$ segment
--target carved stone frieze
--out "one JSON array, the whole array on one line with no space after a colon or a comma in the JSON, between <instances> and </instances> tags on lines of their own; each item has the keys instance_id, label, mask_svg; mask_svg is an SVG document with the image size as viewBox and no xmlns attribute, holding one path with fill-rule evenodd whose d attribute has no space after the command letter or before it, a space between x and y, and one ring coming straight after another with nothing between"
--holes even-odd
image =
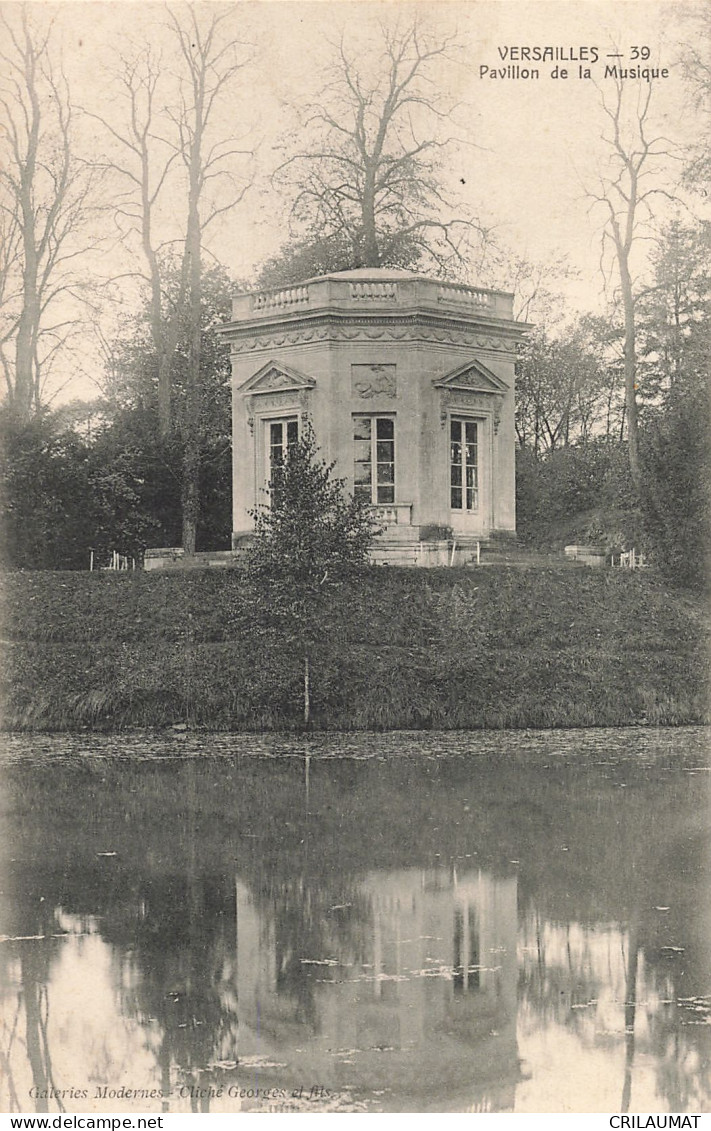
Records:
<instances>
[{"instance_id":1,"label":"carved stone frieze","mask_svg":"<svg viewBox=\"0 0 711 1131\"><path fill-rule=\"evenodd\" d=\"M370 325L348 326L339 325L328 327L306 327L279 334L252 336L237 339L232 342L231 351L233 355L326 341L347 342L392 341L398 342L426 341L449 345L476 347L484 350L514 354L516 349L515 341L506 337L483 335L473 331L418 325Z\"/></svg>"}]
</instances>

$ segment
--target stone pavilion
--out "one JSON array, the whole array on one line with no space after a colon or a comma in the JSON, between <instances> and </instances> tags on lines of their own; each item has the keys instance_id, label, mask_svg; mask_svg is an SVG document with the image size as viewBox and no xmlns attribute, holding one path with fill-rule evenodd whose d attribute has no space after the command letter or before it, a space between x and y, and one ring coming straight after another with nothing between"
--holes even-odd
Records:
<instances>
[{"instance_id":1,"label":"stone pavilion","mask_svg":"<svg viewBox=\"0 0 711 1131\"><path fill-rule=\"evenodd\" d=\"M252 509L267 501L273 467L310 421L323 458L336 464L335 472L370 505L383 531L374 551L375 560L415 564L470 560L476 544L515 532L514 412L514 351L526 327L513 319L511 294L440 281L401 269L377 268L332 273L286 288L237 295L234 300L232 321L222 331L230 342L233 378L233 547L238 548L253 531Z\"/></svg>"}]
</instances>

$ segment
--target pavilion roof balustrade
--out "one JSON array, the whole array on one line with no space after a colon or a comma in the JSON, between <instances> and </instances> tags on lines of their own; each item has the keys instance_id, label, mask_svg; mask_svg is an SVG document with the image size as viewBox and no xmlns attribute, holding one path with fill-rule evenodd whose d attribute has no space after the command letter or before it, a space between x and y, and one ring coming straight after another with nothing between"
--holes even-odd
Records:
<instances>
[{"instance_id":1,"label":"pavilion roof balustrade","mask_svg":"<svg viewBox=\"0 0 711 1131\"><path fill-rule=\"evenodd\" d=\"M237 295L233 302L233 321L238 323L308 315L325 310L355 313L405 312L415 310L421 310L456 316L469 316L509 320L513 318L511 294L427 278L404 272L388 275L381 269L375 269L370 277L365 271L349 272L309 280L297 285Z\"/></svg>"}]
</instances>

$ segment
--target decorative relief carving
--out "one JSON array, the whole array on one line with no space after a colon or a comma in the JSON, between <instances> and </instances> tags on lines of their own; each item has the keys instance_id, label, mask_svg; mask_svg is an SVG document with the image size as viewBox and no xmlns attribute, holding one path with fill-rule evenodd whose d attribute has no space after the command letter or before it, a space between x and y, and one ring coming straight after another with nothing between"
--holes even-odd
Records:
<instances>
[{"instance_id":1,"label":"decorative relief carving","mask_svg":"<svg viewBox=\"0 0 711 1131\"><path fill-rule=\"evenodd\" d=\"M274 391L288 393L295 395L301 390L314 387L315 383L314 379L285 364L275 361L269 361L241 385L239 389L243 396L261 397L269 394Z\"/></svg>"},{"instance_id":2,"label":"decorative relief carving","mask_svg":"<svg viewBox=\"0 0 711 1131\"><path fill-rule=\"evenodd\" d=\"M253 413L254 407L258 406L259 411L278 409L284 409L307 408L309 390L295 390L291 391L280 391L260 393L258 399L252 397L246 411Z\"/></svg>"},{"instance_id":3,"label":"decorative relief carving","mask_svg":"<svg viewBox=\"0 0 711 1131\"><path fill-rule=\"evenodd\" d=\"M297 392L286 392L282 393L277 393L265 394L259 398L259 405L260 409L288 408L299 404L299 398Z\"/></svg>"},{"instance_id":4,"label":"decorative relief carving","mask_svg":"<svg viewBox=\"0 0 711 1131\"><path fill-rule=\"evenodd\" d=\"M483 380L479 374L472 370L459 374L456 379L456 386L462 386L476 390L481 391Z\"/></svg>"},{"instance_id":5,"label":"decorative relief carving","mask_svg":"<svg viewBox=\"0 0 711 1131\"><path fill-rule=\"evenodd\" d=\"M351 367L351 387L352 395L365 399L379 398L390 399L395 399L397 395L396 370L396 364L359 364L353 363Z\"/></svg>"},{"instance_id":6,"label":"decorative relief carving","mask_svg":"<svg viewBox=\"0 0 711 1131\"><path fill-rule=\"evenodd\" d=\"M259 381L259 390L286 389L293 387L293 383L287 375L282 371L274 367L261 377Z\"/></svg>"},{"instance_id":7,"label":"decorative relief carving","mask_svg":"<svg viewBox=\"0 0 711 1131\"><path fill-rule=\"evenodd\" d=\"M470 391L462 389L442 389L442 398L444 403L450 406L462 406L467 408L474 407L488 408L490 403L490 396L474 390Z\"/></svg>"},{"instance_id":8,"label":"decorative relief carving","mask_svg":"<svg viewBox=\"0 0 711 1131\"><path fill-rule=\"evenodd\" d=\"M247 422L250 432L253 433L254 425L254 415L253 398L249 395L245 395L244 398L245 409L247 416Z\"/></svg>"},{"instance_id":9,"label":"decorative relief carving","mask_svg":"<svg viewBox=\"0 0 711 1131\"><path fill-rule=\"evenodd\" d=\"M498 393L492 395L458 389L441 389L440 412L440 422L444 428L450 412L479 413L492 418L494 434L497 434L501 420L501 412L504 398L502 394Z\"/></svg>"},{"instance_id":10,"label":"decorative relief carving","mask_svg":"<svg viewBox=\"0 0 711 1131\"><path fill-rule=\"evenodd\" d=\"M435 386L452 390L464 388L488 394L504 393L507 387L505 382L496 374L480 359L471 359L469 362L444 375L434 382Z\"/></svg>"},{"instance_id":11,"label":"decorative relief carving","mask_svg":"<svg viewBox=\"0 0 711 1131\"><path fill-rule=\"evenodd\" d=\"M512 354L516 352L516 342L503 337L493 337L478 335L473 331L449 329L413 325L409 326L360 326L356 327L338 326L313 328L265 337L247 337L234 341L231 348L233 355L259 350L324 341L429 341L452 345L476 346L481 349Z\"/></svg>"}]
</instances>

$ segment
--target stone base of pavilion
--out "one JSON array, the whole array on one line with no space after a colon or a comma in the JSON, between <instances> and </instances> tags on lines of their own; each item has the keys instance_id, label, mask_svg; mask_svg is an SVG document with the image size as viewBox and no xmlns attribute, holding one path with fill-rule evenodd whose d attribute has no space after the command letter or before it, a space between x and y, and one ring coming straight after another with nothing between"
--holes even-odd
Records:
<instances>
[{"instance_id":1,"label":"stone base of pavilion","mask_svg":"<svg viewBox=\"0 0 711 1131\"><path fill-rule=\"evenodd\" d=\"M429 541L406 540L401 537L389 537L385 535L375 540L370 556L373 564L414 567L462 566L479 564L488 542L471 538ZM176 569L180 570L202 568L230 568L239 566L244 557L250 542L248 534L235 539L235 545L232 550L199 552L187 557L180 547L151 548L144 552L144 571Z\"/></svg>"},{"instance_id":2,"label":"stone base of pavilion","mask_svg":"<svg viewBox=\"0 0 711 1131\"><path fill-rule=\"evenodd\" d=\"M573 555L570 547L560 550L529 549L519 544L514 534L507 532L495 532L487 539L476 539L472 537L435 540L407 540L387 534L376 539L370 557L374 564L418 568L488 566L492 567L561 568L599 567L609 565L630 565L623 553L621 562L610 561L599 548L577 547L578 551L587 550ZM214 568L240 568L251 540L250 534L234 536L234 548L230 550L200 552L186 557L180 547L151 548L144 552L144 570L184 570ZM638 560L635 565L647 564Z\"/></svg>"}]
</instances>

